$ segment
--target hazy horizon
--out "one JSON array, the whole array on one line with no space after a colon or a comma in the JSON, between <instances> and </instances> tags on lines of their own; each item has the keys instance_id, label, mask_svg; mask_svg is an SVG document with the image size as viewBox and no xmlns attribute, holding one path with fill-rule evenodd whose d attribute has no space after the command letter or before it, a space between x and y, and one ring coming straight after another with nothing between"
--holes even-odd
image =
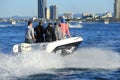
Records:
<instances>
[{"instance_id":1,"label":"hazy horizon","mask_svg":"<svg viewBox=\"0 0 120 80\"><path fill-rule=\"evenodd\" d=\"M47 7L49 7L51 5L57 5L58 9L58 14L62 14L66 12L70 12L75 14L80 13L88 12L89 13L105 13L109 11L112 11L110 12L114 13L114 0L102 0L98 1L94 0L82 0L74 2L76 1L74 0L67 0L69 1L65 0L67 1L63 0L47 0ZM21 0L0 0L0 11L1 9L0 17L4 17L17 16L37 16L37 0L23 0L25 1Z\"/></svg>"}]
</instances>

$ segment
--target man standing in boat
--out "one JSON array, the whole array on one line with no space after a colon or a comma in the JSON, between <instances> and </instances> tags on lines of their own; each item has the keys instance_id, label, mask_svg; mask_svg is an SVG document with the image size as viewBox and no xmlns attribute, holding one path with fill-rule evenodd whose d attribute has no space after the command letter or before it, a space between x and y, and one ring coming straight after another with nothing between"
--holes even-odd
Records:
<instances>
[{"instance_id":1,"label":"man standing in boat","mask_svg":"<svg viewBox=\"0 0 120 80\"><path fill-rule=\"evenodd\" d=\"M45 31L45 34L46 42L51 42L56 40L55 33L52 23L49 23Z\"/></svg>"},{"instance_id":2,"label":"man standing in boat","mask_svg":"<svg viewBox=\"0 0 120 80\"><path fill-rule=\"evenodd\" d=\"M44 33L44 29L42 25L42 21L40 21L38 26L37 26L34 28L36 37L36 41L37 43L40 42L44 42L44 35L43 37Z\"/></svg>"},{"instance_id":3,"label":"man standing in boat","mask_svg":"<svg viewBox=\"0 0 120 80\"><path fill-rule=\"evenodd\" d=\"M56 40L60 40L63 39L62 35L63 37L62 32L62 31L60 27L60 23L59 26L57 22L54 23L55 32Z\"/></svg>"},{"instance_id":4,"label":"man standing in boat","mask_svg":"<svg viewBox=\"0 0 120 80\"><path fill-rule=\"evenodd\" d=\"M26 30L25 37L25 43L34 43L36 40L34 34L34 30L32 26L32 21L29 21L28 24L28 26Z\"/></svg>"},{"instance_id":5,"label":"man standing in boat","mask_svg":"<svg viewBox=\"0 0 120 80\"><path fill-rule=\"evenodd\" d=\"M68 35L68 37L71 37L68 25L63 17L61 20L61 23L60 24L63 36L63 38L66 38L66 35Z\"/></svg>"}]
</instances>

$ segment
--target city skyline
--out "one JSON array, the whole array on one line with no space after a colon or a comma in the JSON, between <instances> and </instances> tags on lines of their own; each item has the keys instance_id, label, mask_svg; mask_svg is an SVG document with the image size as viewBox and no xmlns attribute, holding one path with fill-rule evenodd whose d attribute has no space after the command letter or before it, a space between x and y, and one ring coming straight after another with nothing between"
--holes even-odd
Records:
<instances>
[{"instance_id":1,"label":"city skyline","mask_svg":"<svg viewBox=\"0 0 120 80\"><path fill-rule=\"evenodd\" d=\"M73 0L67 0L69 1L65 0L67 1L61 0L60 1L58 0L59 1L53 0L47 0L47 7L49 7L51 5L56 5L58 8L58 14L62 14L67 12L78 13L82 13L86 12L91 13L104 13L110 11L113 13L114 11L114 0L102 0L98 1L94 0L81 0L76 2ZM14 16L18 15L16 16L37 16L38 11L36 10L38 10L37 7L38 9L37 5L37 3L38 5L37 0L23 0L25 1L21 0L0 0L0 11L1 9L0 17L5 17Z\"/></svg>"}]
</instances>

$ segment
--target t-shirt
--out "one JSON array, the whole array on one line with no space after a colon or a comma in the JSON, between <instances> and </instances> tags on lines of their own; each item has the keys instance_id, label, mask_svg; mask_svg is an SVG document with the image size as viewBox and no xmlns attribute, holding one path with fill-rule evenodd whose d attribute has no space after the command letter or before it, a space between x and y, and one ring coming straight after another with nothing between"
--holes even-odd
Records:
<instances>
[{"instance_id":1,"label":"t-shirt","mask_svg":"<svg viewBox=\"0 0 120 80\"><path fill-rule=\"evenodd\" d=\"M55 32L56 38L57 40L61 40L63 37L61 29L59 26L55 26Z\"/></svg>"},{"instance_id":2,"label":"t-shirt","mask_svg":"<svg viewBox=\"0 0 120 80\"><path fill-rule=\"evenodd\" d=\"M29 26L28 26L26 30L25 38L26 37L28 39L32 39L32 36L34 36L34 31L33 27Z\"/></svg>"}]
</instances>

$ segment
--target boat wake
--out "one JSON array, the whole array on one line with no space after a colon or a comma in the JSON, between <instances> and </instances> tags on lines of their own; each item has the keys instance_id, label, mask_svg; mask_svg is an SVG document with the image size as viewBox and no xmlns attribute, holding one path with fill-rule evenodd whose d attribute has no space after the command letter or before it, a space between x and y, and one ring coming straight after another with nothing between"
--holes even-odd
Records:
<instances>
[{"instance_id":1,"label":"boat wake","mask_svg":"<svg viewBox=\"0 0 120 80\"><path fill-rule=\"evenodd\" d=\"M120 55L117 53L111 51L99 49L93 48L84 48L77 51L73 54L63 57L60 56L60 55L52 53L50 54L44 51L35 51L29 52L25 54L11 55L0 54L0 75L1 73L0 79L3 78L1 79L8 77L6 78L12 77L16 77L27 76L42 73L54 73L54 71L49 70L52 69L56 69L73 68L77 68L84 69L82 68L97 69L119 69L120 67Z\"/></svg>"},{"instance_id":2,"label":"boat wake","mask_svg":"<svg viewBox=\"0 0 120 80\"><path fill-rule=\"evenodd\" d=\"M4 25L6 24L2 25L0 25L0 28L9 27L13 26L10 24L8 24Z\"/></svg>"},{"instance_id":3,"label":"boat wake","mask_svg":"<svg viewBox=\"0 0 120 80\"><path fill-rule=\"evenodd\" d=\"M25 26L27 24L21 23L18 23L14 24L0 24L0 28L11 27L16 26L20 27L21 26Z\"/></svg>"},{"instance_id":4,"label":"boat wake","mask_svg":"<svg viewBox=\"0 0 120 80\"><path fill-rule=\"evenodd\" d=\"M83 68L98 69L119 69L120 67L120 55L117 53L112 51L100 49L94 48L85 48L81 49L76 52L74 52L76 53L70 56L67 56L65 59L65 60L67 67Z\"/></svg>"},{"instance_id":5,"label":"boat wake","mask_svg":"<svg viewBox=\"0 0 120 80\"><path fill-rule=\"evenodd\" d=\"M74 24L76 25L69 24L69 28L82 28L84 27L80 24Z\"/></svg>"}]
</instances>

